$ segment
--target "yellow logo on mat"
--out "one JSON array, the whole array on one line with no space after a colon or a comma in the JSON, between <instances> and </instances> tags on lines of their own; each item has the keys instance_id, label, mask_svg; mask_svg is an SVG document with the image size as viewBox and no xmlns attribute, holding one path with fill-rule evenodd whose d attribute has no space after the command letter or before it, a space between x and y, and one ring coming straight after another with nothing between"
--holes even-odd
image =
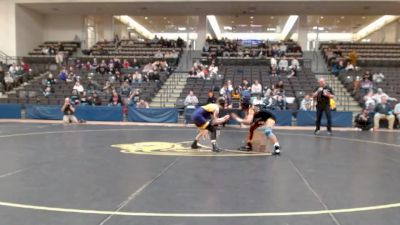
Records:
<instances>
[{"instance_id":1,"label":"yellow logo on mat","mask_svg":"<svg viewBox=\"0 0 400 225\"><path fill-rule=\"evenodd\" d=\"M218 153L213 153L209 147L199 145L203 148L197 149L190 149L191 142L179 142L175 143L169 142L137 142L139 143L125 144L120 144L110 146L118 149L123 153L133 154L152 155L177 156L238 156L261 155L270 155L270 153L254 153L244 152L233 150L226 150L222 152Z\"/></svg>"}]
</instances>

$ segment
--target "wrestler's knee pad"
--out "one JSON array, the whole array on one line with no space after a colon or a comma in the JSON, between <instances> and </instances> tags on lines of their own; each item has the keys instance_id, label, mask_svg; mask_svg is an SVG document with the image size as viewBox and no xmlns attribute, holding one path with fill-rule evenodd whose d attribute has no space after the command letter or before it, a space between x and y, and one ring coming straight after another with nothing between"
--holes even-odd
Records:
<instances>
[{"instance_id":1,"label":"wrestler's knee pad","mask_svg":"<svg viewBox=\"0 0 400 225\"><path fill-rule=\"evenodd\" d=\"M264 134L268 137L272 136L273 135L272 128L270 127L266 127L264 130Z\"/></svg>"}]
</instances>

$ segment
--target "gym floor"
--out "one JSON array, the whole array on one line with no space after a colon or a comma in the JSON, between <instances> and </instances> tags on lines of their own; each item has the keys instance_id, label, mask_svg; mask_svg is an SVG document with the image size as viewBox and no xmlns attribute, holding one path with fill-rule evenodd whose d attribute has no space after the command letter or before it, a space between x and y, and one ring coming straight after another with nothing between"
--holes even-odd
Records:
<instances>
[{"instance_id":1,"label":"gym floor","mask_svg":"<svg viewBox=\"0 0 400 225\"><path fill-rule=\"evenodd\" d=\"M97 225L101 224L118 225L241 225L245 224L284 225L398 225L400 220L400 140L398 132L378 132L334 131L334 136L314 136L311 130L288 130L278 129L274 131L280 141L282 148L282 156L270 156L264 153L250 154L233 151L243 144L246 129L223 128L219 137L219 146L228 150L221 153L212 153L207 148L194 152L187 148L196 133L196 129L192 127L81 125L4 123L0 125L0 224L37 225Z\"/></svg>"}]
</instances>

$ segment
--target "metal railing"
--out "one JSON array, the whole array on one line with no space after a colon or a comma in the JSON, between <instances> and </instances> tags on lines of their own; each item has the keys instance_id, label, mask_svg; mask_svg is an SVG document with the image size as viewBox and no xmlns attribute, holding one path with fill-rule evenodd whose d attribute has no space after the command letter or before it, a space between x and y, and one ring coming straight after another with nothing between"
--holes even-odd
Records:
<instances>
[{"instance_id":1,"label":"metal railing","mask_svg":"<svg viewBox=\"0 0 400 225\"><path fill-rule=\"evenodd\" d=\"M181 79L185 78L187 75L184 73L173 73L168 79L162 86L163 90L161 90L160 95L160 107L165 107L168 101L172 96L173 93L174 95L174 90L176 90L176 86L180 83Z\"/></svg>"}]
</instances>

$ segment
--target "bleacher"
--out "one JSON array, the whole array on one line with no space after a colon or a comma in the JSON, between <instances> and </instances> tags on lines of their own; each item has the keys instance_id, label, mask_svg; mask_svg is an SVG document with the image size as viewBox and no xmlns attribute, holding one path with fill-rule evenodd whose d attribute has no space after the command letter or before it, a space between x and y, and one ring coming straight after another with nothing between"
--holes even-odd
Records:
<instances>
[{"instance_id":1,"label":"bleacher","mask_svg":"<svg viewBox=\"0 0 400 225\"><path fill-rule=\"evenodd\" d=\"M323 53L326 60L328 61L328 49L333 53L336 60L342 59L346 61L348 60L348 56L351 51L355 50L357 57L357 66L370 67L385 67L400 66L400 45L396 44L364 43L321 43L320 48ZM338 55L341 51L342 56Z\"/></svg>"},{"instance_id":2,"label":"bleacher","mask_svg":"<svg viewBox=\"0 0 400 225\"><path fill-rule=\"evenodd\" d=\"M381 72L385 77L381 83L377 83L375 88L382 88L384 92L390 96L400 100L400 77L398 73L400 67L363 67L362 70L356 71L343 71L339 76L340 81L344 84L346 88L349 92L353 92L353 82L357 77L362 78L365 71L370 71L371 75L377 72ZM360 106L364 107L364 102L363 98L364 96L357 90L353 96L359 102Z\"/></svg>"},{"instance_id":3,"label":"bleacher","mask_svg":"<svg viewBox=\"0 0 400 225\"><path fill-rule=\"evenodd\" d=\"M201 105L206 103L208 97L207 94L209 90L214 90L222 87L223 83L231 79L233 87L239 86L245 78L250 84L256 80L259 80L263 87L268 87L279 82L281 80L283 81L285 89L285 96L295 98L294 104L287 104L288 109L297 110L301 99L307 94L311 93L316 86L318 85L314 75L310 70L305 68L298 72L297 77L287 78L287 75L283 73L280 76L276 77L270 75L270 67L263 65L250 66L236 65L224 65L220 70L220 74L224 75L223 79L216 79L206 80L198 78L187 78L187 82L177 102L177 106L181 106L189 90L193 90L195 94L198 98ZM215 96L219 96L219 92L214 92Z\"/></svg>"},{"instance_id":4,"label":"bleacher","mask_svg":"<svg viewBox=\"0 0 400 225\"><path fill-rule=\"evenodd\" d=\"M42 92L44 85L46 82L47 76L30 83L19 90L15 93L8 95L7 102L3 99L3 103L18 103L22 105L29 104L56 105L61 105L65 98L71 96L73 87L75 83L73 82L68 83L60 81L53 85L55 92L50 95L51 96L45 97ZM151 99L155 94L159 88L162 83L167 79L167 73L163 71L160 75L160 83L152 82L145 82L138 84L132 84L131 89L140 89L141 95L140 97L147 101L151 101ZM101 89L104 85L109 78L108 75L95 74L91 79L98 84ZM80 82L85 88L88 83L89 78L88 74L95 71L87 71L83 69L76 73L81 77ZM98 90L99 96L102 100L102 105L107 105L111 96L110 94L104 93ZM118 91L120 87L120 82L113 83L113 87ZM122 74L129 72L130 73L133 71L126 71Z\"/></svg>"}]
</instances>

